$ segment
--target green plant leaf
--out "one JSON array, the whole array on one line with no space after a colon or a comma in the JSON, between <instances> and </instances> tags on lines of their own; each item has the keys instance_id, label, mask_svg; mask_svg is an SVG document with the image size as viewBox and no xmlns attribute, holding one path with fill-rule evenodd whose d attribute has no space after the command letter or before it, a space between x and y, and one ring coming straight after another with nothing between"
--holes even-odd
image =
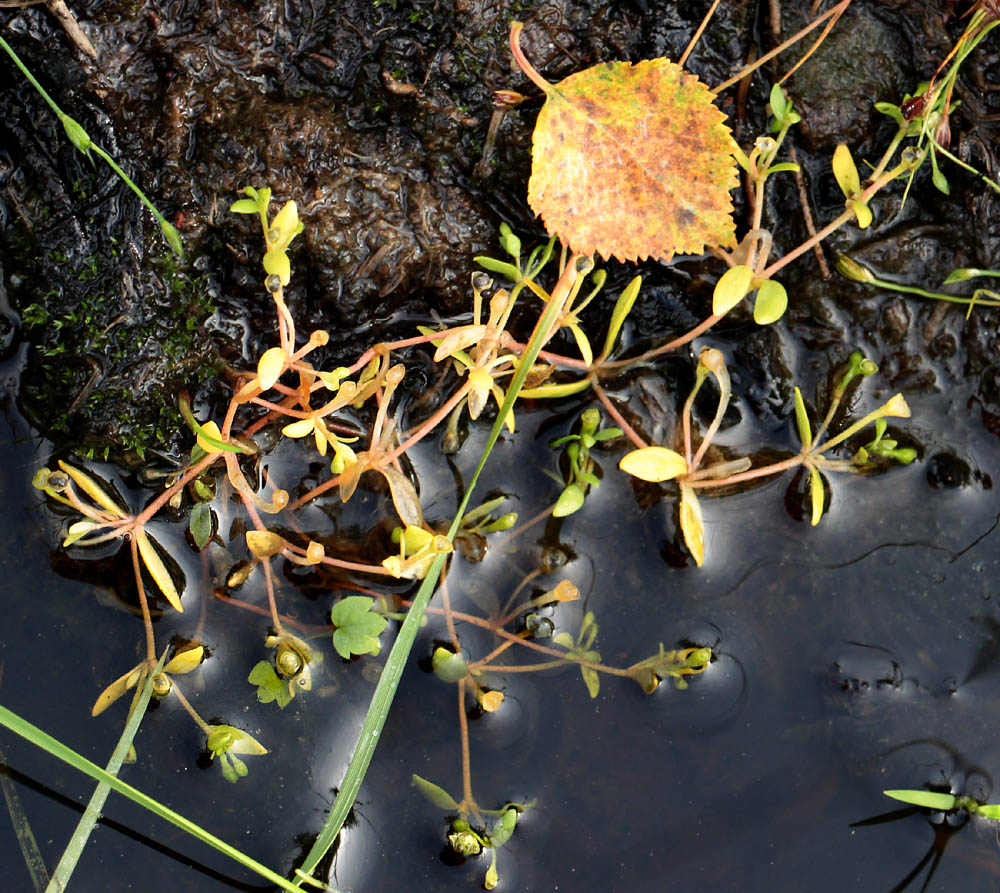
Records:
<instances>
[{"instance_id":1,"label":"green plant leaf","mask_svg":"<svg viewBox=\"0 0 1000 893\"><path fill-rule=\"evenodd\" d=\"M685 484L681 484L681 499L679 509L680 524L685 542L698 567L703 566L705 551L705 541L704 524L700 504L693 488Z\"/></svg>"},{"instance_id":2,"label":"green plant leaf","mask_svg":"<svg viewBox=\"0 0 1000 893\"><path fill-rule=\"evenodd\" d=\"M642 281L641 276L636 276L629 283L619 296L614 307L602 351L602 357L607 357L613 349L621 328L631 311L638 296Z\"/></svg>"},{"instance_id":3,"label":"green plant leaf","mask_svg":"<svg viewBox=\"0 0 1000 893\"><path fill-rule=\"evenodd\" d=\"M490 841L492 846L496 848L502 847L509 841L513 834L516 827L518 815L517 810L513 808L507 808L494 825L490 835Z\"/></svg>"},{"instance_id":4,"label":"green plant leaf","mask_svg":"<svg viewBox=\"0 0 1000 893\"><path fill-rule=\"evenodd\" d=\"M485 256L475 256L474 261L485 269L503 276L513 283L517 283L522 279L521 274L517 267L509 263Z\"/></svg>"},{"instance_id":5,"label":"green plant leaf","mask_svg":"<svg viewBox=\"0 0 1000 893\"><path fill-rule=\"evenodd\" d=\"M416 774L412 774L412 783L424 797L433 805L443 810L458 811L459 805L450 794L442 788Z\"/></svg>"},{"instance_id":6,"label":"green plant leaf","mask_svg":"<svg viewBox=\"0 0 1000 893\"><path fill-rule=\"evenodd\" d=\"M788 299L786 290L782 284L773 280L767 280L759 288L754 306L754 319L757 324L762 325L772 324L781 318L787 309Z\"/></svg>"},{"instance_id":7,"label":"green plant leaf","mask_svg":"<svg viewBox=\"0 0 1000 893\"><path fill-rule=\"evenodd\" d=\"M240 199L234 202L230 208L230 213L245 214L254 214L259 213L260 205L256 199Z\"/></svg>"},{"instance_id":8,"label":"green plant leaf","mask_svg":"<svg viewBox=\"0 0 1000 893\"><path fill-rule=\"evenodd\" d=\"M984 804L979 807L977 811L979 815L985 818L996 820L1000 819L1000 804Z\"/></svg>"},{"instance_id":9,"label":"green plant leaf","mask_svg":"<svg viewBox=\"0 0 1000 893\"><path fill-rule=\"evenodd\" d=\"M468 674L467 664L463 657L447 648L440 646L434 649L432 657L432 669L436 676L443 681L449 683L454 683L463 678Z\"/></svg>"},{"instance_id":10,"label":"green plant leaf","mask_svg":"<svg viewBox=\"0 0 1000 893\"><path fill-rule=\"evenodd\" d=\"M370 612L375 599L365 596L349 596L336 603L331 610L331 621L336 628L333 637L333 645L338 654L346 660L350 660L352 654L378 654L380 649L378 637L387 625L387 619L381 615Z\"/></svg>"},{"instance_id":11,"label":"green plant leaf","mask_svg":"<svg viewBox=\"0 0 1000 893\"><path fill-rule=\"evenodd\" d=\"M807 411L799 388L795 386L794 391L795 411L795 415L798 434L800 441L804 450L808 451L812 444L812 434Z\"/></svg>"},{"instance_id":12,"label":"green plant leaf","mask_svg":"<svg viewBox=\"0 0 1000 893\"><path fill-rule=\"evenodd\" d=\"M814 467L810 467L810 496L812 509L811 512L811 525L815 526L819 524L824 510L825 496L825 490L822 476L818 470Z\"/></svg>"},{"instance_id":13,"label":"green plant leaf","mask_svg":"<svg viewBox=\"0 0 1000 893\"><path fill-rule=\"evenodd\" d=\"M938 810L948 811L955 807L956 799L955 795L942 793L919 790L897 789L893 790L884 790L883 794L891 798L913 805Z\"/></svg>"},{"instance_id":14,"label":"green plant leaf","mask_svg":"<svg viewBox=\"0 0 1000 893\"><path fill-rule=\"evenodd\" d=\"M585 498L585 494L582 487L576 483L571 483L562 491L552 511L552 516L558 518L565 517L574 513L580 509L584 504Z\"/></svg>"},{"instance_id":15,"label":"green plant leaf","mask_svg":"<svg viewBox=\"0 0 1000 893\"><path fill-rule=\"evenodd\" d=\"M713 291L713 315L723 315L738 305L750 290L753 275L753 271L749 266L741 264L730 268L720 277Z\"/></svg>"},{"instance_id":16,"label":"green plant leaf","mask_svg":"<svg viewBox=\"0 0 1000 893\"><path fill-rule=\"evenodd\" d=\"M581 674L592 700L598 696L600 687L600 677L596 670L590 667L581 666Z\"/></svg>"},{"instance_id":17,"label":"green plant leaf","mask_svg":"<svg viewBox=\"0 0 1000 893\"><path fill-rule=\"evenodd\" d=\"M205 502L199 502L192 509L189 519L189 528L194 544L199 550L203 550L211 540L213 525L213 516L210 506Z\"/></svg>"}]
</instances>

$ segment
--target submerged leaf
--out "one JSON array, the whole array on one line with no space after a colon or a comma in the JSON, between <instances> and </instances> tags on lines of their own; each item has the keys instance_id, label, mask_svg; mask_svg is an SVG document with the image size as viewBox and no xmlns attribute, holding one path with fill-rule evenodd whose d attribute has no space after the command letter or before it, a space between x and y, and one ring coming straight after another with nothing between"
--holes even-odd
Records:
<instances>
[{"instance_id":1,"label":"submerged leaf","mask_svg":"<svg viewBox=\"0 0 1000 893\"><path fill-rule=\"evenodd\" d=\"M569 76L556 85L547 83L531 66L517 44L522 25L515 22L511 30L511 48L520 67L546 93L546 102L538 116L533 136L532 167L528 193L529 206L543 219L547 230L576 253L629 260L656 258L670 259L675 253L702 253L706 245L728 247L735 244L731 191L737 184L737 170L733 155L735 144L711 91L694 76L667 59L600 64Z\"/></svg>"},{"instance_id":2,"label":"submerged leaf","mask_svg":"<svg viewBox=\"0 0 1000 893\"><path fill-rule=\"evenodd\" d=\"M425 798L433 805L443 810L457 811L459 806L452 796L439 786L413 773L411 782Z\"/></svg>"}]
</instances>

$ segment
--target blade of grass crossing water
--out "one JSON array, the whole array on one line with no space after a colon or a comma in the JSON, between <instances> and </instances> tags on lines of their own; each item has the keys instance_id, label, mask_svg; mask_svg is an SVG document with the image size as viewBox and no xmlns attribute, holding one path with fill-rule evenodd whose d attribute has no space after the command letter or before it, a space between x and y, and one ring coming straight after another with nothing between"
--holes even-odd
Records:
<instances>
[{"instance_id":1,"label":"blade of grass crossing water","mask_svg":"<svg viewBox=\"0 0 1000 893\"><path fill-rule=\"evenodd\" d=\"M174 825L290 893L301 893L301 889L277 873L238 850L173 810L137 789L108 773L103 769L0 704L0 724L78 770L106 784L112 789Z\"/></svg>"},{"instance_id":2,"label":"blade of grass crossing water","mask_svg":"<svg viewBox=\"0 0 1000 893\"><path fill-rule=\"evenodd\" d=\"M354 752L330 814L303 863L302 871L310 875L335 842L354 803L368 769L427 605L434 592L446 556L439 554L422 582L392 647L370 703ZM529 342L520 360L475 471L447 534L449 540L453 539L468 505L477 480L486 463L522 387L549 333L560 314L575 276L569 267L576 262L573 255L559 284L564 286L561 298L556 298L557 286L539 319Z\"/></svg>"},{"instance_id":3,"label":"blade of grass crossing water","mask_svg":"<svg viewBox=\"0 0 1000 893\"><path fill-rule=\"evenodd\" d=\"M46 893L60 893L67 888L69 881L100 815L111 788L104 782L99 782L66 847L46 888ZM149 673L136 701L132 708L118 742L105 770L112 776L117 777L138 731L152 694L152 680L154 675L161 670L166 656L165 651L153 673Z\"/></svg>"}]
</instances>

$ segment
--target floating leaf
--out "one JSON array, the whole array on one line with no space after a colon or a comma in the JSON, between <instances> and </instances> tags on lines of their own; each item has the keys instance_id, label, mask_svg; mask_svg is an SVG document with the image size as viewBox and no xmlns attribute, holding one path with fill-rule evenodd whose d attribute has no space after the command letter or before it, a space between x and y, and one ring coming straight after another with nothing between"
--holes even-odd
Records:
<instances>
[{"instance_id":1,"label":"floating leaf","mask_svg":"<svg viewBox=\"0 0 1000 893\"><path fill-rule=\"evenodd\" d=\"M250 551L257 557L262 559L275 555L287 546L285 540L279 535L267 530L250 530L245 535L247 544Z\"/></svg>"},{"instance_id":2,"label":"floating leaf","mask_svg":"<svg viewBox=\"0 0 1000 893\"><path fill-rule=\"evenodd\" d=\"M108 686L99 696L93 706L91 715L95 717L105 710L129 690L141 682L148 671L148 664L141 663L128 671Z\"/></svg>"},{"instance_id":3,"label":"floating leaf","mask_svg":"<svg viewBox=\"0 0 1000 893\"><path fill-rule=\"evenodd\" d=\"M170 574L158 552L153 540L148 536L143 528L137 527L134 534L139 553L146 568L162 593L174 609L182 613L183 609L176 587Z\"/></svg>"},{"instance_id":4,"label":"floating leaf","mask_svg":"<svg viewBox=\"0 0 1000 893\"><path fill-rule=\"evenodd\" d=\"M196 647L190 648L175 655L163 668L164 672L175 675L185 674L190 672L197 668L202 662L206 651L202 645L197 645Z\"/></svg>"},{"instance_id":5,"label":"floating leaf","mask_svg":"<svg viewBox=\"0 0 1000 893\"><path fill-rule=\"evenodd\" d=\"M459 805L452 796L439 786L413 773L411 782L425 798L433 805L443 810L458 811Z\"/></svg>"},{"instance_id":6,"label":"floating leaf","mask_svg":"<svg viewBox=\"0 0 1000 893\"><path fill-rule=\"evenodd\" d=\"M378 637L387 625L386 617L371 612L374 599L366 596L348 596L335 604L331 611L331 621L336 628L332 638L335 649L342 658L349 660L352 654L377 654L380 649Z\"/></svg>"},{"instance_id":7,"label":"floating leaf","mask_svg":"<svg viewBox=\"0 0 1000 893\"><path fill-rule=\"evenodd\" d=\"M891 798L914 805L937 810L950 810L955 807L956 799L954 795L942 793L918 790L886 790L882 793Z\"/></svg>"},{"instance_id":8,"label":"floating leaf","mask_svg":"<svg viewBox=\"0 0 1000 893\"><path fill-rule=\"evenodd\" d=\"M260 357L257 368L259 384L262 390L268 390L275 384L281 374L288 356L286 352L280 347L273 347L264 352Z\"/></svg>"},{"instance_id":9,"label":"floating leaf","mask_svg":"<svg viewBox=\"0 0 1000 893\"><path fill-rule=\"evenodd\" d=\"M697 566L702 566L704 560L705 546L704 524L699 502L693 488L682 483L681 488L681 498L679 510L681 528L685 542L695 560Z\"/></svg>"},{"instance_id":10,"label":"floating leaf","mask_svg":"<svg viewBox=\"0 0 1000 893\"><path fill-rule=\"evenodd\" d=\"M779 282L772 280L767 280L761 286L758 291L754 306L754 321L760 325L767 325L775 322L781 318L787 309L788 299L786 289Z\"/></svg>"},{"instance_id":11,"label":"floating leaf","mask_svg":"<svg viewBox=\"0 0 1000 893\"><path fill-rule=\"evenodd\" d=\"M432 657L432 669L436 676L443 681L449 683L454 683L465 677L468 673L467 663L462 656L442 646L438 646L434 651Z\"/></svg>"},{"instance_id":12,"label":"floating leaf","mask_svg":"<svg viewBox=\"0 0 1000 893\"><path fill-rule=\"evenodd\" d=\"M694 76L667 59L601 64L569 76L558 84L547 83L519 50L520 22L511 27L511 49L520 67L547 96L534 130L528 202L550 232L576 253L630 261L651 257L669 260L675 252L701 254L706 245L731 247L735 242L731 192L738 182L733 139L710 90Z\"/></svg>"},{"instance_id":13,"label":"floating leaf","mask_svg":"<svg viewBox=\"0 0 1000 893\"><path fill-rule=\"evenodd\" d=\"M564 488L557 501L552 511L552 516L558 518L565 517L576 512L583 506L585 499L585 494L583 488L576 483L572 483Z\"/></svg>"},{"instance_id":14,"label":"floating leaf","mask_svg":"<svg viewBox=\"0 0 1000 893\"><path fill-rule=\"evenodd\" d=\"M684 457L674 451L661 447L654 446L635 450L625 455L619 463L620 469L631 475L650 482L659 482L671 479L687 472L688 466Z\"/></svg>"},{"instance_id":15,"label":"floating leaf","mask_svg":"<svg viewBox=\"0 0 1000 893\"><path fill-rule=\"evenodd\" d=\"M977 811L979 815L985 818L996 820L1000 818L1000 804L986 804L979 807Z\"/></svg>"},{"instance_id":16,"label":"floating leaf","mask_svg":"<svg viewBox=\"0 0 1000 893\"><path fill-rule=\"evenodd\" d=\"M749 266L743 265L736 265L727 270L719 279L713 291L713 304L712 311L714 315L723 315L738 305L743 298L750 290L753 272Z\"/></svg>"},{"instance_id":17,"label":"floating leaf","mask_svg":"<svg viewBox=\"0 0 1000 893\"><path fill-rule=\"evenodd\" d=\"M825 498L825 490L822 476L815 467L810 467L810 484L811 514L811 525L815 526L819 524L824 510Z\"/></svg>"},{"instance_id":18,"label":"floating leaf","mask_svg":"<svg viewBox=\"0 0 1000 893\"><path fill-rule=\"evenodd\" d=\"M106 482L101 481L77 468L59 460L59 466L94 502L115 518L121 519L127 517L126 513L109 493L111 485Z\"/></svg>"}]
</instances>

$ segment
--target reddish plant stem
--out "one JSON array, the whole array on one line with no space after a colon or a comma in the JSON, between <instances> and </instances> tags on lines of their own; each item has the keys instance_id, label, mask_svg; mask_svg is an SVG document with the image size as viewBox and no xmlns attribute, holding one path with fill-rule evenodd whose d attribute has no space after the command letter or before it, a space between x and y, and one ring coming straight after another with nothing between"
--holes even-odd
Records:
<instances>
[{"instance_id":1,"label":"reddish plant stem","mask_svg":"<svg viewBox=\"0 0 1000 893\"><path fill-rule=\"evenodd\" d=\"M616 407L615 407L604 389L595 383L593 386L594 391L599 400L604 406L613 420L623 431L636 447L641 449L647 446L645 442L632 428L625 420Z\"/></svg>"},{"instance_id":2,"label":"reddish plant stem","mask_svg":"<svg viewBox=\"0 0 1000 893\"><path fill-rule=\"evenodd\" d=\"M147 654L146 659L150 667L155 667L156 663L155 643L149 607L142 581L137 542L133 536L130 540L130 546L133 568L145 632Z\"/></svg>"}]
</instances>

